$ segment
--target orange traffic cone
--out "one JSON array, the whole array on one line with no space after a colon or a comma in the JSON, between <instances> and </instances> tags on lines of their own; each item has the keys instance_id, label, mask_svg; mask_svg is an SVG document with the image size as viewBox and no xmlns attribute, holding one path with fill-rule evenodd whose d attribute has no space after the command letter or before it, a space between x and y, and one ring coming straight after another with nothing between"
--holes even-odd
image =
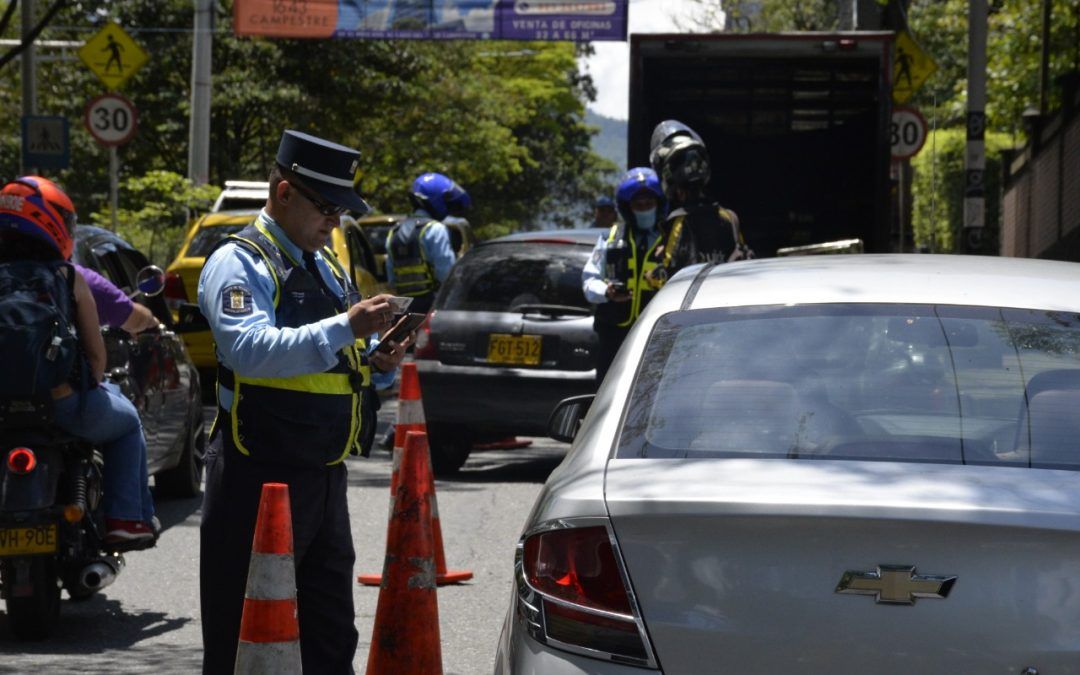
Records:
<instances>
[{"instance_id":1,"label":"orange traffic cone","mask_svg":"<svg viewBox=\"0 0 1080 675\"><path fill-rule=\"evenodd\" d=\"M403 450L400 468L401 482L394 499L395 503L388 530L387 550L366 671L367 675L385 675L442 674L440 635L435 578L434 545L431 520L433 495L422 475L424 457L428 451L426 433L408 432Z\"/></svg>"},{"instance_id":2,"label":"orange traffic cone","mask_svg":"<svg viewBox=\"0 0 1080 675\"><path fill-rule=\"evenodd\" d=\"M300 673L301 665L292 528L288 486L280 483L264 483L262 490L251 555L234 674Z\"/></svg>"},{"instance_id":3,"label":"orange traffic cone","mask_svg":"<svg viewBox=\"0 0 1080 675\"><path fill-rule=\"evenodd\" d=\"M426 433L426 422L423 411L417 370L414 362L402 363L401 381L393 455L393 468L391 476L390 491L391 515L394 507L394 501L400 482L400 467L401 455L407 433L411 431ZM473 572L466 570L448 570L446 563L433 476L429 453L425 451L423 458L425 479L430 489L432 503L436 566L436 581L438 585L443 585L461 582L473 578ZM357 577L359 584L377 586L382 583L382 574L362 574Z\"/></svg>"}]
</instances>

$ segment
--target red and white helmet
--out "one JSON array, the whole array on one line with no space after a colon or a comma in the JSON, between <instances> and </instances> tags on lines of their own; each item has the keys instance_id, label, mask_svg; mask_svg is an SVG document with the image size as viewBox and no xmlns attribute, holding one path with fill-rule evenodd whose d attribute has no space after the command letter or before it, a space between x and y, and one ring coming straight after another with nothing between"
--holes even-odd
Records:
<instances>
[{"instance_id":1,"label":"red and white helmet","mask_svg":"<svg viewBox=\"0 0 1080 675\"><path fill-rule=\"evenodd\" d=\"M66 193L52 181L38 176L24 176L7 183L0 191L0 231L15 231L21 234L38 239L52 246L65 260L70 258L74 247L74 234L76 215L73 203Z\"/></svg>"}]
</instances>

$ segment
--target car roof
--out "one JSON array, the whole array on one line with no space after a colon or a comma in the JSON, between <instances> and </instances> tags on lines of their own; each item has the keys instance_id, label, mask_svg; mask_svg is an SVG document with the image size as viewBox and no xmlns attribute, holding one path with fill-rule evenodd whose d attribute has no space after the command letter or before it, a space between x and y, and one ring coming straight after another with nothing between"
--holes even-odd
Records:
<instances>
[{"instance_id":1,"label":"car roof","mask_svg":"<svg viewBox=\"0 0 1080 675\"><path fill-rule=\"evenodd\" d=\"M577 229L560 229L518 232L481 242L480 246L485 246L493 244L521 242L538 242L594 245L599 237L608 233L608 228L579 228Z\"/></svg>"},{"instance_id":2,"label":"car roof","mask_svg":"<svg viewBox=\"0 0 1080 675\"><path fill-rule=\"evenodd\" d=\"M97 226L89 225L78 225L75 230L75 241L77 246L88 247L96 250L106 247L136 250L133 246L114 232Z\"/></svg>"},{"instance_id":3,"label":"car roof","mask_svg":"<svg viewBox=\"0 0 1080 675\"><path fill-rule=\"evenodd\" d=\"M957 255L901 254L855 254L763 259L717 265L708 269L699 286L695 278L705 267L698 265L684 270L670 280L669 285L684 288L680 298L691 292L690 308L788 304L840 303L899 303L1011 307L1080 312L1080 264L1045 260Z\"/></svg>"}]
</instances>

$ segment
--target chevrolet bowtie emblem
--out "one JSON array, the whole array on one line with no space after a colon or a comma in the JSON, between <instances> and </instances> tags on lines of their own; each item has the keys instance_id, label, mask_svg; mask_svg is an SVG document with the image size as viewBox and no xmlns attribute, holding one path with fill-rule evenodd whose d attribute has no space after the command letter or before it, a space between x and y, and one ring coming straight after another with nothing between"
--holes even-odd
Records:
<instances>
[{"instance_id":1,"label":"chevrolet bowtie emblem","mask_svg":"<svg viewBox=\"0 0 1080 675\"><path fill-rule=\"evenodd\" d=\"M836 593L867 595L875 596L875 601L879 603L912 605L916 598L935 598L942 599L947 597L957 578L957 576L917 575L915 566L905 565L879 565L875 571L846 571L842 576L835 590Z\"/></svg>"}]
</instances>

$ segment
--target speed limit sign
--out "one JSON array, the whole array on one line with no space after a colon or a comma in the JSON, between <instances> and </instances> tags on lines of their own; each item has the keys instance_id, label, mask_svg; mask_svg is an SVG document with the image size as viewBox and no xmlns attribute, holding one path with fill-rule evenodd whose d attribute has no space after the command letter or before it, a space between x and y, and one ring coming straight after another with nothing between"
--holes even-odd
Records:
<instances>
[{"instance_id":1,"label":"speed limit sign","mask_svg":"<svg viewBox=\"0 0 1080 675\"><path fill-rule=\"evenodd\" d=\"M917 109L905 106L898 106L893 109L890 127L890 139L892 160L905 160L911 158L919 152L925 143L927 135L927 124L925 119Z\"/></svg>"},{"instance_id":2,"label":"speed limit sign","mask_svg":"<svg viewBox=\"0 0 1080 675\"><path fill-rule=\"evenodd\" d=\"M94 98L86 107L84 117L85 125L93 137L103 146L118 146L127 143L135 134L137 123L136 111L132 103L122 96L111 93Z\"/></svg>"}]
</instances>

